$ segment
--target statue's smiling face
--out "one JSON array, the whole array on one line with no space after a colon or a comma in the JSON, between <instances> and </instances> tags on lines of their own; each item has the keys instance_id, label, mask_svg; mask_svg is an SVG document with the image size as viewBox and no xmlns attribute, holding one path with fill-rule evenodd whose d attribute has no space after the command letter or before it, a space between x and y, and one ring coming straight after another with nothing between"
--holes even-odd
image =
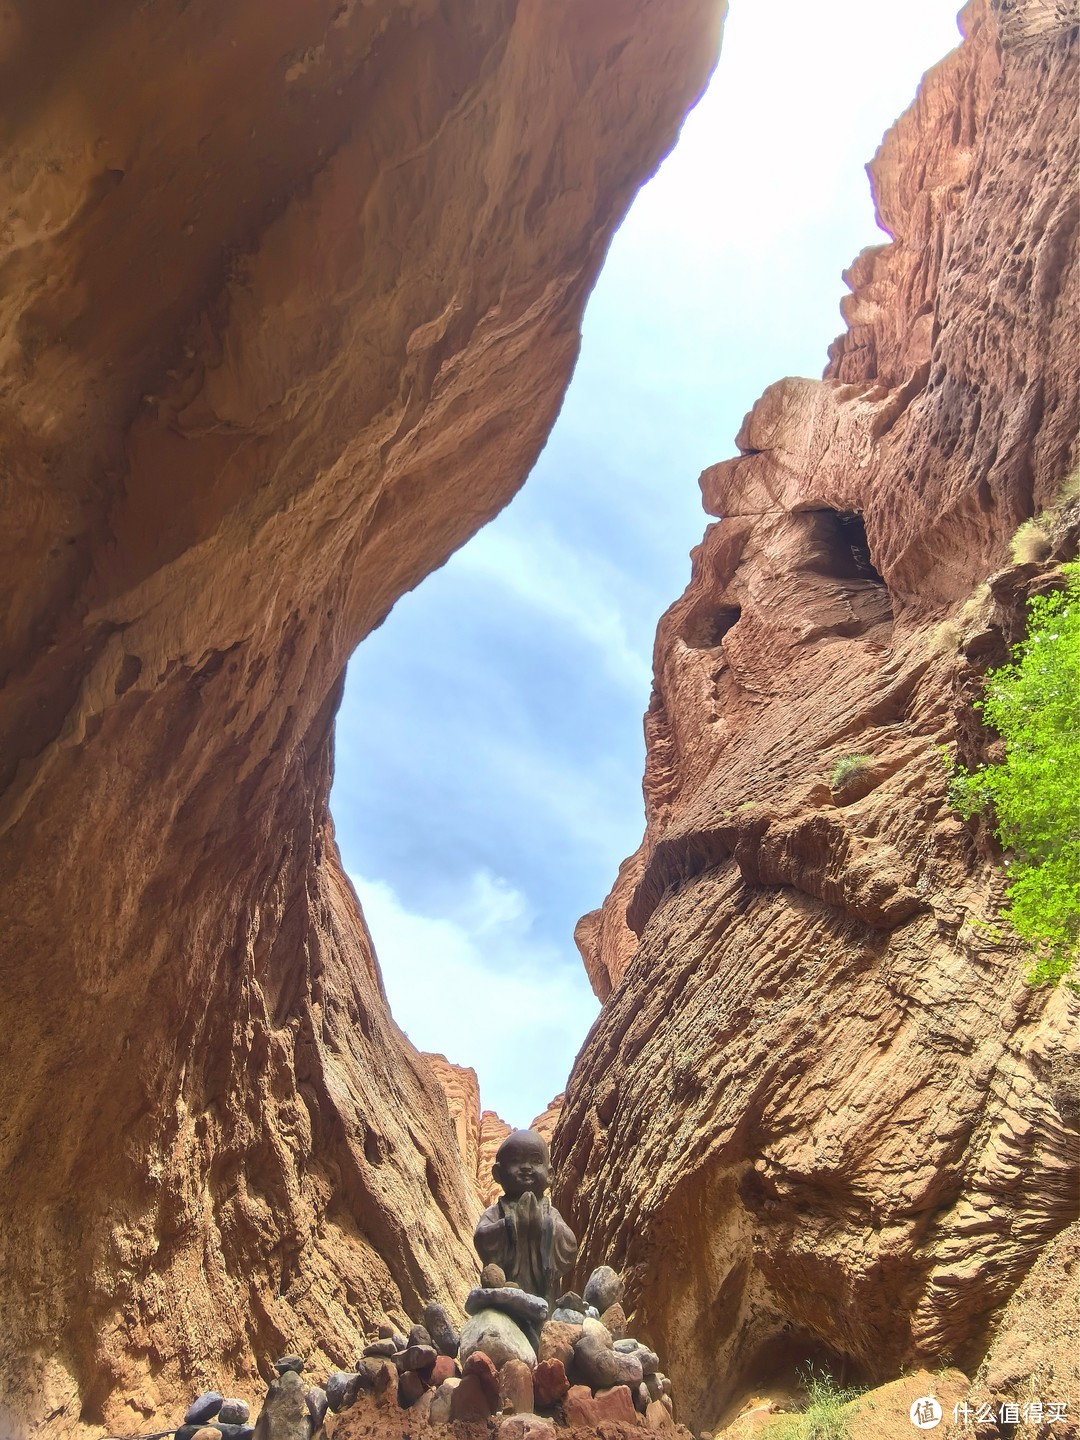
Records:
<instances>
[{"instance_id":1,"label":"statue's smiling face","mask_svg":"<svg viewBox=\"0 0 1080 1440\"><path fill-rule=\"evenodd\" d=\"M513 1200L530 1191L540 1199L551 1184L552 1173L546 1145L540 1136L533 1136L526 1132L520 1136L512 1136L501 1146L492 1175L502 1187L506 1197Z\"/></svg>"}]
</instances>

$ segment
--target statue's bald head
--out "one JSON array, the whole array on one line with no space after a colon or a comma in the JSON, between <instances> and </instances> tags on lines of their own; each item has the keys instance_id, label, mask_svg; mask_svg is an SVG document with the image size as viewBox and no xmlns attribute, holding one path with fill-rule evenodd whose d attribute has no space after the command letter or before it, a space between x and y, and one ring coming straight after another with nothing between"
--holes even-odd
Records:
<instances>
[{"instance_id":1,"label":"statue's bald head","mask_svg":"<svg viewBox=\"0 0 1080 1440\"><path fill-rule=\"evenodd\" d=\"M492 1172L493 1177L509 1199L516 1199L529 1190L540 1199L550 1186L552 1179L549 1148L543 1136L535 1130L515 1130L510 1133L499 1146Z\"/></svg>"}]
</instances>

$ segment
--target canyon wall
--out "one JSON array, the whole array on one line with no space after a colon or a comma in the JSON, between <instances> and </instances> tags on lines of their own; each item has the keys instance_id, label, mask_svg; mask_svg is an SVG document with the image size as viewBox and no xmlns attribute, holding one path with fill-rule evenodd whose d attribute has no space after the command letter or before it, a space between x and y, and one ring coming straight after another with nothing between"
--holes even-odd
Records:
<instances>
[{"instance_id":1,"label":"canyon wall","mask_svg":"<svg viewBox=\"0 0 1080 1440\"><path fill-rule=\"evenodd\" d=\"M963 11L964 44L926 75L915 103L886 137L870 171L879 216L892 241L860 255L847 276L846 333L833 347L824 380L784 379L758 400L736 441L741 454L701 476L706 510L719 517L694 553L690 586L659 623L646 731L646 834L602 908L581 921L576 935L603 1010L573 1071L555 1142L560 1204L583 1239L583 1269L604 1259L625 1270L635 1326L664 1356L692 1428L712 1427L746 1389L812 1359L851 1379L882 1381L919 1362L979 1363L1004 1306L1045 1247L1078 1213L1077 998L1067 990L1031 990L1021 978L1031 962L997 919L1003 884L999 853L980 822L963 823L947 802L943 744L970 764L996 752L971 707L985 672L1023 632L1026 596L1076 552L1077 364L1076 13L1063 4L974 2ZM1040 558L1010 563L1010 539L1023 519L1045 509Z\"/></svg>"},{"instance_id":2,"label":"canyon wall","mask_svg":"<svg viewBox=\"0 0 1080 1440\"><path fill-rule=\"evenodd\" d=\"M721 14L717 0L618 0L592 7L561 0L326 0L272 7L251 0L127 5L18 0L0 15L4 116L0 133L0 428L4 523L0 531L0 934L4 1044L0 1051L0 1431L6 1436L144 1432L204 1383L248 1383L269 1354L297 1348L318 1365L351 1363L364 1330L387 1315L401 1320L431 1295L453 1303L475 1270L470 1241L475 1202L437 1081L391 1020L360 908L340 865L328 816L333 720L347 656L395 602L511 498L546 439L576 357L581 313L612 233L637 188L668 148L715 60Z\"/></svg>"}]
</instances>

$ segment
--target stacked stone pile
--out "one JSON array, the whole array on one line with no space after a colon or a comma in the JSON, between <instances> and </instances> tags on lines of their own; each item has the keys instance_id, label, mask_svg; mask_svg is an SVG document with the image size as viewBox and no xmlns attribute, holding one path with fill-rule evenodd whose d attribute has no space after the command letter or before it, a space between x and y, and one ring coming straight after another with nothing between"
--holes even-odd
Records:
<instances>
[{"instance_id":1,"label":"stacked stone pile","mask_svg":"<svg viewBox=\"0 0 1080 1440\"><path fill-rule=\"evenodd\" d=\"M298 1356L281 1357L256 1423L249 1423L249 1404L212 1391L200 1395L188 1409L175 1440L322 1440L327 1414L345 1411L360 1403L408 1416L409 1434L426 1425L487 1423L500 1440L544 1440L566 1427L596 1427L602 1422L617 1422L646 1431L675 1431L671 1382L661 1373L657 1353L627 1332L620 1277L607 1265L594 1271L582 1294L567 1291L553 1305L507 1281L498 1266L488 1265L464 1304L468 1318L459 1335L445 1307L431 1302L424 1310L423 1320L405 1333L385 1324L365 1346L352 1371L332 1371L321 1388L303 1379L304 1361Z\"/></svg>"},{"instance_id":2,"label":"stacked stone pile","mask_svg":"<svg viewBox=\"0 0 1080 1440\"><path fill-rule=\"evenodd\" d=\"M488 1265L464 1304L468 1319L458 1337L441 1306L428 1305L423 1322L405 1336L386 1327L365 1350L355 1372L334 1372L325 1387L331 1411L345 1410L367 1395L378 1405L409 1411L410 1431L422 1424L498 1422L499 1440L538 1440L562 1427L593 1427L606 1420L657 1432L675 1430L671 1382L661 1373L658 1355L627 1332L620 1277L607 1265L594 1271L582 1295L568 1291L552 1305L507 1280L498 1266Z\"/></svg>"},{"instance_id":3,"label":"stacked stone pile","mask_svg":"<svg viewBox=\"0 0 1080 1440\"><path fill-rule=\"evenodd\" d=\"M254 1434L254 1426L249 1423L250 1409L248 1403L240 1399L225 1397L217 1391L207 1391L198 1396L187 1409L182 1426L175 1433L178 1440L223 1440L249 1440Z\"/></svg>"}]
</instances>

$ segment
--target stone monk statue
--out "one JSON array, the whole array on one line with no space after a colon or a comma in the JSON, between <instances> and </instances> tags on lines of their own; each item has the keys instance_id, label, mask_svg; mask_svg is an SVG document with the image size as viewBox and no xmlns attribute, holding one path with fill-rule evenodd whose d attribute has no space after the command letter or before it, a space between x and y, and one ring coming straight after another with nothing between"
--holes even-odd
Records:
<instances>
[{"instance_id":1,"label":"stone monk statue","mask_svg":"<svg viewBox=\"0 0 1080 1440\"><path fill-rule=\"evenodd\" d=\"M491 1174L504 1192L497 1204L483 1211L474 1234L474 1244L483 1264L499 1264L508 1279L528 1293L546 1298L550 1305L562 1292L563 1283L573 1266L577 1252L577 1239L545 1194L553 1179L547 1142L537 1131L513 1131L499 1147Z\"/></svg>"}]
</instances>

